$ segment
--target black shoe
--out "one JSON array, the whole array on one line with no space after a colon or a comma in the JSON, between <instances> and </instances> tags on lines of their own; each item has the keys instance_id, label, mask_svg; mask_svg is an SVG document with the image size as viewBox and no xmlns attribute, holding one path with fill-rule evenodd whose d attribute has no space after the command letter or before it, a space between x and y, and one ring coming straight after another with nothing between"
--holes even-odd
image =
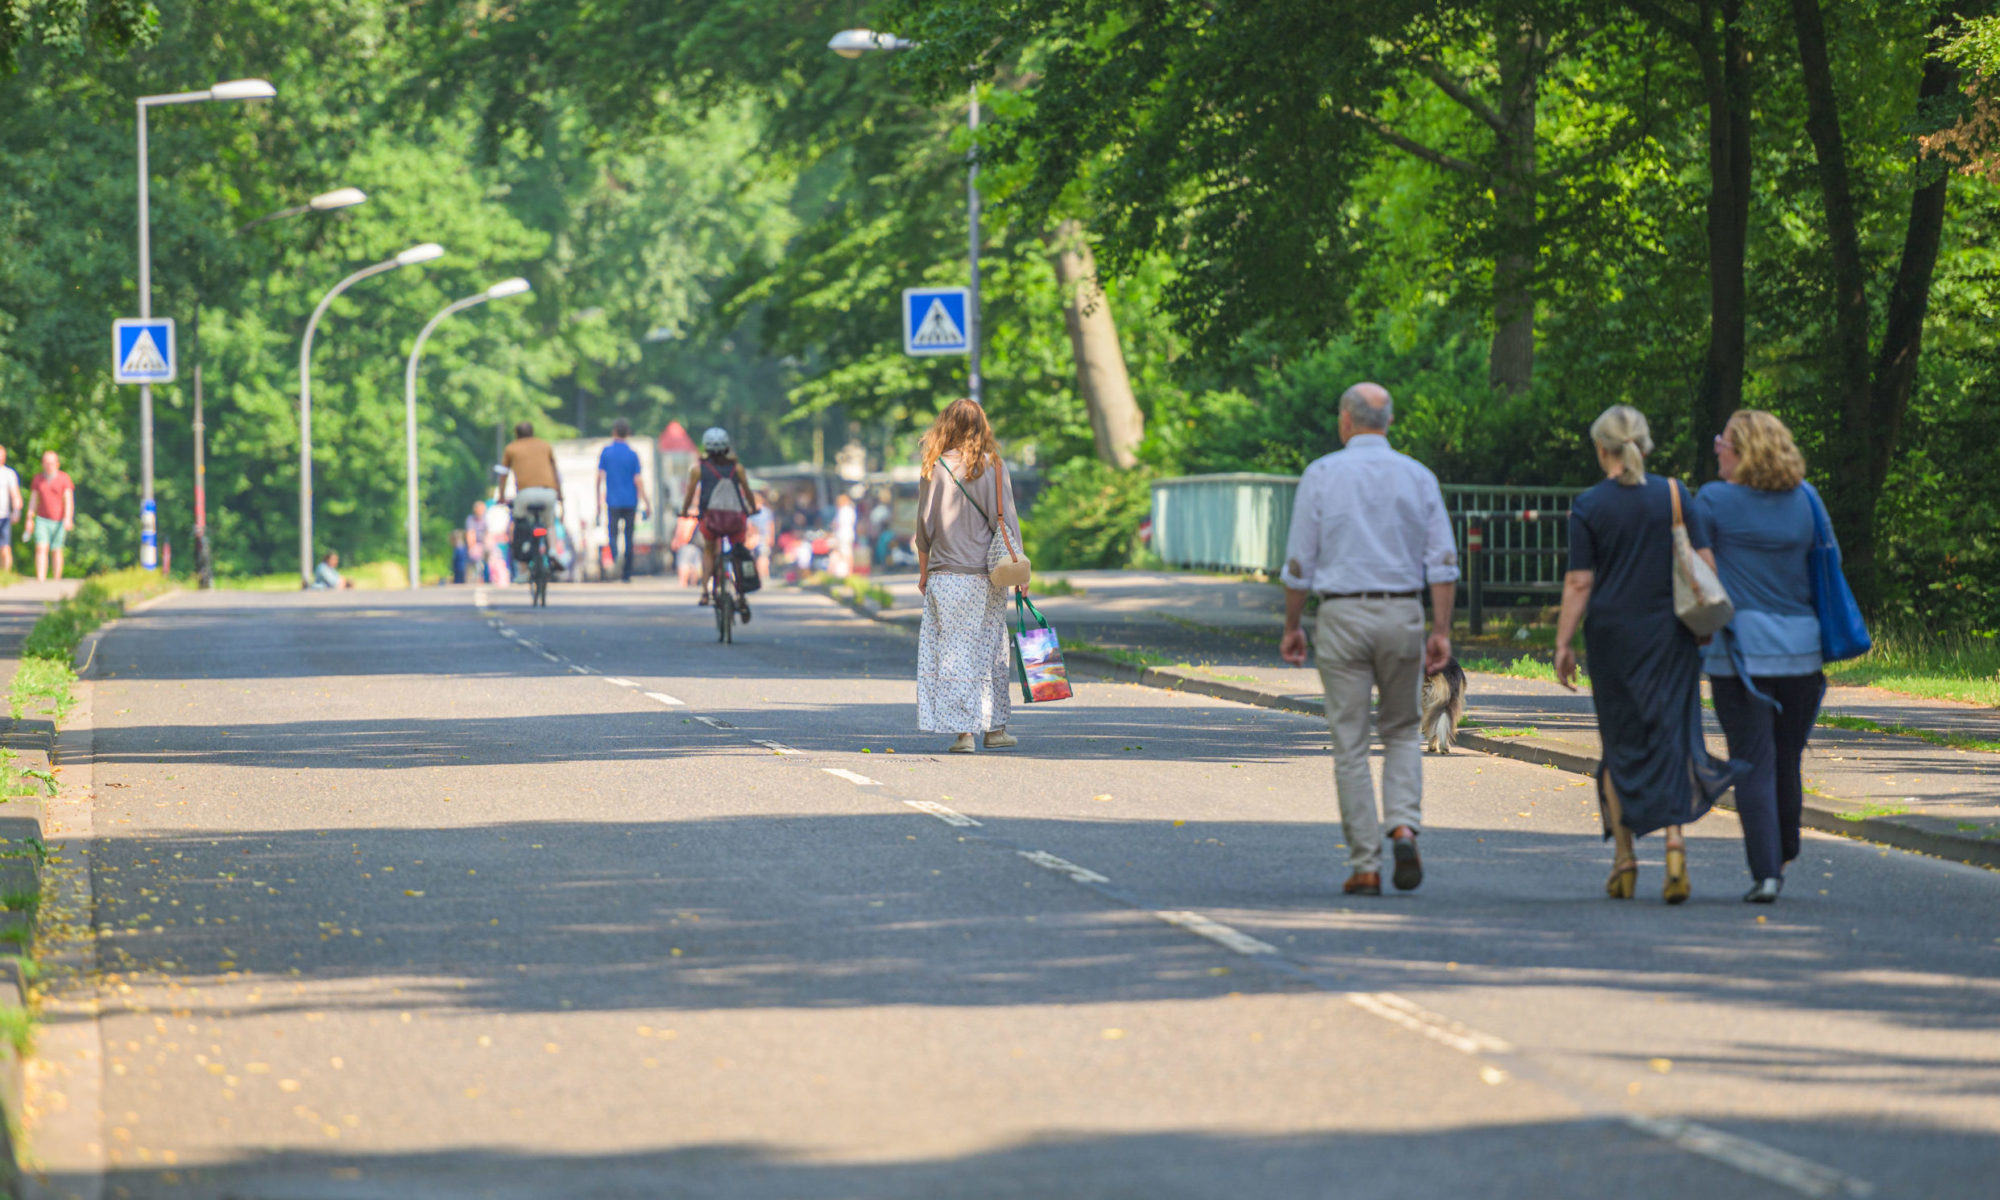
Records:
<instances>
[{"instance_id":1,"label":"black shoe","mask_svg":"<svg viewBox=\"0 0 2000 1200\"><path fill-rule=\"evenodd\" d=\"M747 601L739 601L738 606L738 611L741 621L747 625L751 619L751 612L750 607Z\"/></svg>"},{"instance_id":2,"label":"black shoe","mask_svg":"<svg viewBox=\"0 0 2000 1200\"><path fill-rule=\"evenodd\" d=\"M1782 877L1769 877L1758 881L1742 898L1746 903L1768 904L1774 903L1778 898L1782 887Z\"/></svg>"},{"instance_id":3,"label":"black shoe","mask_svg":"<svg viewBox=\"0 0 2000 1200\"><path fill-rule=\"evenodd\" d=\"M1401 837L1392 837L1391 842L1394 864L1392 882L1399 891L1415 890L1422 883L1423 875L1414 832Z\"/></svg>"}]
</instances>

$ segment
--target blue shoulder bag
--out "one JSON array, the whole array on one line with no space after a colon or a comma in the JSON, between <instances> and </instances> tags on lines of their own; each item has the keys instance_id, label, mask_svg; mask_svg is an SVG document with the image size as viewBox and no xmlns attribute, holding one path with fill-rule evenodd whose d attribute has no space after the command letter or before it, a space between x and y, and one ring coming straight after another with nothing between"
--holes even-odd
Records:
<instances>
[{"instance_id":1,"label":"blue shoulder bag","mask_svg":"<svg viewBox=\"0 0 2000 1200\"><path fill-rule=\"evenodd\" d=\"M1861 612L1843 572L1841 552L1832 530L1829 516L1820 496L1810 483L1802 483L1812 507L1815 530L1813 545L1809 553L1809 567L1816 613L1819 622L1823 662L1832 663L1859 657L1871 649L1872 643Z\"/></svg>"}]
</instances>

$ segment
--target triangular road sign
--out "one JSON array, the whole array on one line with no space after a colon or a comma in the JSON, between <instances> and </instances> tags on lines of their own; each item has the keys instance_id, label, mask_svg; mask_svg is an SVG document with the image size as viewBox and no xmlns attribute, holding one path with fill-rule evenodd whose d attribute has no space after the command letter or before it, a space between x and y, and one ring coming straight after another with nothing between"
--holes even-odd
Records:
<instances>
[{"instance_id":1,"label":"triangular road sign","mask_svg":"<svg viewBox=\"0 0 2000 1200\"><path fill-rule=\"evenodd\" d=\"M953 321L942 300L934 298L925 316L911 339L914 345L929 347L958 346L966 341L965 333Z\"/></svg>"},{"instance_id":2,"label":"triangular road sign","mask_svg":"<svg viewBox=\"0 0 2000 1200\"><path fill-rule=\"evenodd\" d=\"M151 375L167 370L167 362L156 345L151 330L140 330L130 351L120 367L122 374Z\"/></svg>"}]
</instances>

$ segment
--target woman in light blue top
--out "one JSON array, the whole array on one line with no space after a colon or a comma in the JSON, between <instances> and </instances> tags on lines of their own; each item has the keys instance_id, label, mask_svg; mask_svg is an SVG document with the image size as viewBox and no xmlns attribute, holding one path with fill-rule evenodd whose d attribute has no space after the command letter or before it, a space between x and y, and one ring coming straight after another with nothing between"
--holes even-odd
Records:
<instances>
[{"instance_id":1,"label":"woman in light blue top","mask_svg":"<svg viewBox=\"0 0 2000 1200\"><path fill-rule=\"evenodd\" d=\"M1694 503L1709 530L1718 573L1737 611L1729 627L1706 646L1704 668L1711 677L1715 711L1727 737L1730 758L1750 763L1751 771L1736 782L1736 801L1754 885L1744 899L1756 903L1774 903L1782 886L1783 868L1799 854L1803 789L1800 765L1826 686L1808 561L1816 530L1809 484L1804 484L1804 462L1786 425L1767 412L1739 409L1714 441L1723 481L1703 486Z\"/></svg>"}]
</instances>

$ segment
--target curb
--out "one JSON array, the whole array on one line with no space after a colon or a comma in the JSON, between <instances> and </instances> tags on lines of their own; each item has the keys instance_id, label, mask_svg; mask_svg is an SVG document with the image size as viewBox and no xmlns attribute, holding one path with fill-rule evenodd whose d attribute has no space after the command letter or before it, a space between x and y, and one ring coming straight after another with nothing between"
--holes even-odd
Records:
<instances>
[{"instance_id":1,"label":"curb","mask_svg":"<svg viewBox=\"0 0 2000 1200\"><path fill-rule=\"evenodd\" d=\"M1847 818L1838 811L1815 806L1808 795L1801 824L1815 830L2000 871L2000 842L1969 839L1883 817ZM1064 660L1115 680L1318 717L1324 714L1323 701L1317 697L1283 695L1196 675L1173 667L1138 667L1094 652L1065 650ZM1595 776L1600 759L1560 744L1531 738L1498 738L1479 733L1477 727L1459 729L1457 744L1470 750L1576 774ZM800 587L825 596L853 612L885 625L901 624L824 587ZM1715 807L1735 811L1726 800Z\"/></svg>"}]
</instances>

